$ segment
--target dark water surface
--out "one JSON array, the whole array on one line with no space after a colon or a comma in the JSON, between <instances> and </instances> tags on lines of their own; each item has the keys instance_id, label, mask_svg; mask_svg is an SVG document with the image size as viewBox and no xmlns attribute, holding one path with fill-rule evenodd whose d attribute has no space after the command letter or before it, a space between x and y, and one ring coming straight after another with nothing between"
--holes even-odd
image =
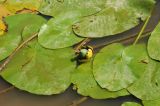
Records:
<instances>
[{"instance_id":1,"label":"dark water surface","mask_svg":"<svg viewBox=\"0 0 160 106\"><path fill-rule=\"evenodd\" d=\"M49 96L41 96L35 95L22 91L19 90L15 88L12 90L6 93L0 95L0 106L69 106L72 102L73 101L82 98L82 96L78 95L75 90L74 92L70 87L65 93L57 95ZM128 101L134 101L139 102L141 101L137 99L133 96L127 96L125 97L120 97L116 99L98 100L92 99L90 98L79 106L120 106L123 102ZM101 46L108 44L118 39L125 39L129 37L134 37L138 32L141 26L140 24L139 26L133 29L122 34L118 34L118 36L109 37L105 37L100 39L94 39L90 42L87 44L94 46L98 45ZM153 17L152 17L150 22L145 31L146 32L153 30L153 29L156 25L160 19L160 2L158 2L153 13ZM0 91L10 86L11 86L2 79L0 77ZM131 40L127 40L123 43L127 44L130 43L133 39ZM142 42L146 41L147 37L146 39L142 40Z\"/></svg>"}]
</instances>

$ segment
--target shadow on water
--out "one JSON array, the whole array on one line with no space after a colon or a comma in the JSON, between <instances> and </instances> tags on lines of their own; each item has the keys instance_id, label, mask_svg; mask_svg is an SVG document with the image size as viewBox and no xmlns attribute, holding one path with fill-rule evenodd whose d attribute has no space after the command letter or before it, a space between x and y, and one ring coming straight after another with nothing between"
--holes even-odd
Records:
<instances>
[{"instance_id":1,"label":"shadow on water","mask_svg":"<svg viewBox=\"0 0 160 106\"><path fill-rule=\"evenodd\" d=\"M0 106L69 106L72 102L73 101L81 98L83 96L78 95L75 90L74 92L71 88L71 87L64 93L58 95L48 96L43 96L33 95L29 93L16 89L16 88L6 93L0 95ZM103 46L111 43L118 40L119 39L128 39L128 37L132 37L134 39L131 39L123 41L124 44L129 44L134 41L135 37L139 31L142 26L142 22L141 25L140 25L136 27L131 30L125 32L121 34L117 34L117 36L105 37L96 39L92 39L88 44L88 45L92 45L94 47L98 45L99 46ZM135 101L140 103L140 100L136 98L133 96L127 96L125 97L120 97L116 99L98 100L92 99L90 98L86 101L79 106L120 106L123 102L128 101ZM146 33L153 30L154 28L157 24L160 19L160 2L157 4L150 22L145 31ZM10 85L0 78L0 90L2 90L10 86ZM146 42L148 38L147 36L146 38L142 39L141 42ZM50 18L49 16L48 18Z\"/></svg>"}]
</instances>

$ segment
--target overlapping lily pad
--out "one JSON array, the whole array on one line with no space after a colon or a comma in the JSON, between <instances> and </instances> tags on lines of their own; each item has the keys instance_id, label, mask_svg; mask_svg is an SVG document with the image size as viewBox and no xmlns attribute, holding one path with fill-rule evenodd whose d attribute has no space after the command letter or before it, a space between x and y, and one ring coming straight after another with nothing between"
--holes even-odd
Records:
<instances>
[{"instance_id":1,"label":"overlapping lily pad","mask_svg":"<svg viewBox=\"0 0 160 106\"><path fill-rule=\"evenodd\" d=\"M111 92L107 90L100 87L95 80L93 75L91 66L91 62L87 62L89 63L85 63L79 66L72 74L72 83L73 83L75 88L76 88L78 93L84 96L89 96L93 98L98 99L113 98L121 96L128 95L128 93L125 89L115 92Z\"/></svg>"},{"instance_id":2,"label":"overlapping lily pad","mask_svg":"<svg viewBox=\"0 0 160 106\"><path fill-rule=\"evenodd\" d=\"M19 51L16 55L3 71L1 75L7 81L12 84L16 87L22 90L23 90L36 94L45 95L58 94L65 91L69 86L71 83L70 79L71 75L71 73L75 68L75 64L71 60L74 53L72 49L73 48L68 48L57 50L49 50L42 47L37 43L38 44L31 46L30 44L30 49L31 47L33 51L31 52L25 49L24 47L25 53ZM26 53L28 54L32 54L32 56L30 60L26 62ZM59 62L56 61L63 61L63 63Z\"/></svg>"},{"instance_id":3,"label":"overlapping lily pad","mask_svg":"<svg viewBox=\"0 0 160 106\"><path fill-rule=\"evenodd\" d=\"M9 55L10 55L11 51L12 53L14 49L18 46L21 41L21 34L23 30L24 27L31 24L36 24L40 26L44 23L46 22L46 20L40 16L31 14L20 14L11 16L5 18L5 20L8 26L8 32L6 33L2 36L0 36L0 60L4 59Z\"/></svg>"},{"instance_id":4,"label":"overlapping lily pad","mask_svg":"<svg viewBox=\"0 0 160 106\"><path fill-rule=\"evenodd\" d=\"M96 14L92 15L88 17L85 17L79 21L79 22L74 25L73 29L76 34L85 37L100 37L114 35L120 33L121 33L134 27L139 24L139 18L142 18L140 19L145 20L147 16L149 16L152 9L154 5L155 0L120 0L122 1L116 0L106 0L105 5L105 9Z\"/></svg>"},{"instance_id":5,"label":"overlapping lily pad","mask_svg":"<svg viewBox=\"0 0 160 106\"><path fill-rule=\"evenodd\" d=\"M72 30L72 26L79 18L79 12L71 12L63 14L62 14L58 16L55 18L50 19L46 25L45 23L42 27L38 36L38 40L41 45L46 48L53 49L55 49L67 47L71 46L81 41L84 38L81 38L75 35Z\"/></svg>"},{"instance_id":6,"label":"overlapping lily pad","mask_svg":"<svg viewBox=\"0 0 160 106\"><path fill-rule=\"evenodd\" d=\"M143 74L145 72L148 65L148 63L150 59L147 52L146 51L146 45L142 44L138 44L136 45L132 45L127 47L123 50L122 57L125 62L130 68L134 74L137 79L139 79Z\"/></svg>"},{"instance_id":7,"label":"overlapping lily pad","mask_svg":"<svg viewBox=\"0 0 160 106\"><path fill-rule=\"evenodd\" d=\"M68 12L80 11L80 16L85 16L93 14L103 9L104 7L105 1L107 0L86 0L88 1L84 0L43 0L43 1L39 10L42 14L48 15L56 17L57 15L62 14Z\"/></svg>"},{"instance_id":8,"label":"overlapping lily pad","mask_svg":"<svg viewBox=\"0 0 160 106\"><path fill-rule=\"evenodd\" d=\"M160 98L160 94L156 92L159 92L160 88L159 86L160 82L159 78L160 74L160 63L150 59L147 64L148 64L146 68L144 73L143 74L133 85L128 88L129 92L138 98L140 98L142 100L153 100L158 99Z\"/></svg>"},{"instance_id":9,"label":"overlapping lily pad","mask_svg":"<svg viewBox=\"0 0 160 106\"><path fill-rule=\"evenodd\" d=\"M111 91L117 91L127 87L134 82L136 78L129 66L123 61L122 57L122 53L125 47L120 44L112 44L102 49L96 56L94 60L93 67L93 73L96 80L102 88L105 88Z\"/></svg>"},{"instance_id":10,"label":"overlapping lily pad","mask_svg":"<svg viewBox=\"0 0 160 106\"><path fill-rule=\"evenodd\" d=\"M160 42L160 25L159 23L152 33L149 39L148 44L148 52L150 57L156 60L159 60L160 62L160 46L159 48Z\"/></svg>"}]
</instances>

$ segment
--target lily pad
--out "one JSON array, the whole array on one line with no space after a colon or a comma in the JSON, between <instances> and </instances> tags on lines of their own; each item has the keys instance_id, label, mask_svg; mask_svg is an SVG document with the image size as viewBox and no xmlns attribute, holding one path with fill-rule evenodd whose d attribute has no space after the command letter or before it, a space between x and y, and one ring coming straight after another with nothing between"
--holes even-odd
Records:
<instances>
[{"instance_id":1,"label":"lily pad","mask_svg":"<svg viewBox=\"0 0 160 106\"><path fill-rule=\"evenodd\" d=\"M10 11L10 12L15 13L20 10L25 9L29 9L34 11L39 9L37 8L39 8L42 1L43 0L5 0L7 1L2 4Z\"/></svg>"},{"instance_id":2,"label":"lily pad","mask_svg":"<svg viewBox=\"0 0 160 106\"><path fill-rule=\"evenodd\" d=\"M135 102L125 102L120 106L143 106Z\"/></svg>"},{"instance_id":3,"label":"lily pad","mask_svg":"<svg viewBox=\"0 0 160 106\"><path fill-rule=\"evenodd\" d=\"M145 20L147 16L149 16L152 9L154 5L155 1L153 0L120 0L122 1L116 0L106 0L105 6L106 8L98 13L96 14L90 15L92 16L82 18L79 22L74 25L73 29L76 34L83 37L91 37L95 38L96 37L100 37L114 35L120 33L121 33L134 27L139 24L139 18L142 18L140 19Z\"/></svg>"},{"instance_id":4,"label":"lily pad","mask_svg":"<svg viewBox=\"0 0 160 106\"><path fill-rule=\"evenodd\" d=\"M62 14L68 12L80 11L80 15L83 16L85 16L93 14L101 10L104 6L106 0L86 0L88 1L84 0L43 0L43 1L40 8L39 7L39 11L43 14L52 16L56 17L57 15Z\"/></svg>"},{"instance_id":5,"label":"lily pad","mask_svg":"<svg viewBox=\"0 0 160 106\"><path fill-rule=\"evenodd\" d=\"M76 88L78 93L84 96L89 96L95 99L99 99L114 98L121 96L129 95L128 94L128 93L125 89L115 92L111 92L107 90L100 87L95 80L93 75L91 66L91 62L87 62L89 63L85 63L79 66L72 74L72 83L73 83L75 88Z\"/></svg>"},{"instance_id":6,"label":"lily pad","mask_svg":"<svg viewBox=\"0 0 160 106\"><path fill-rule=\"evenodd\" d=\"M136 78L133 73L129 66L123 61L122 57L122 53L125 47L120 44L116 43L117 44L112 44L102 49L96 56L93 63L93 73L96 80L101 87L104 88L108 89L110 91L117 91L126 88L135 81Z\"/></svg>"},{"instance_id":7,"label":"lily pad","mask_svg":"<svg viewBox=\"0 0 160 106\"><path fill-rule=\"evenodd\" d=\"M75 35L72 30L72 25L80 18L78 18L79 13L75 12L76 13L71 12L69 13L62 14L58 16L55 18L50 19L46 25L45 23L42 27L38 36L38 40L41 45L46 48L53 49L63 48L71 46L81 41L82 40L84 39L82 38L81 38Z\"/></svg>"},{"instance_id":8,"label":"lily pad","mask_svg":"<svg viewBox=\"0 0 160 106\"><path fill-rule=\"evenodd\" d=\"M160 63L156 61L150 59L148 62L148 64L145 71L141 77L133 84L128 88L127 88L129 92L138 98L142 100L153 100L158 99L160 98L160 94L156 92L159 92L160 90L160 86L159 88L160 82Z\"/></svg>"},{"instance_id":9,"label":"lily pad","mask_svg":"<svg viewBox=\"0 0 160 106\"><path fill-rule=\"evenodd\" d=\"M19 14L17 15L9 16L5 18L5 22L7 23L8 27L8 32L6 33L2 36L0 36L0 60L2 60L9 56L19 44L21 41L21 34L23 30L24 27L28 25L29 25L33 24L32 25L36 24L41 25L44 23L45 23L46 20L40 16L31 14Z\"/></svg>"},{"instance_id":10,"label":"lily pad","mask_svg":"<svg viewBox=\"0 0 160 106\"><path fill-rule=\"evenodd\" d=\"M159 23L152 33L149 39L148 44L148 52L150 57L156 60L159 60L160 62L160 46L159 48L160 42L160 25Z\"/></svg>"},{"instance_id":11,"label":"lily pad","mask_svg":"<svg viewBox=\"0 0 160 106\"><path fill-rule=\"evenodd\" d=\"M33 52L27 51L27 53L31 53L33 55L31 59L31 60L24 64L23 60L24 61L26 57L24 54L25 53L20 52L16 55L2 72L2 77L7 81L12 84L16 87L22 90L24 90L33 93L33 94L46 95L58 94L65 91L69 86L71 83L70 79L71 75L71 72L75 69L75 65L74 62L71 61L73 54L74 56L74 50L73 52L72 48L68 48L56 50L52 50L46 49L42 47L37 43L38 44L29 47L33 49ZM57 61L61 61L62 62L57 62Z\"/></svg>"},{"instance_id":12,"label":"lily pad","mask_svg":"<svg viewBox=\"0 0 160 106\"><path fill-rule=\"evenodd\" d=\"M147 51L147 49L145 45L141 45L137 44L139 45L131 46L127 47L123 52L123 54L122 56L125 61L126 59L126 62L130 68L131 68L133 73L135 74L137 79L131 86L127 88L129 92L138 98L144 100L152 100L160 98L160 95L157 93L160 89L159 85L157 84L160 84L159 76L160 74L159 72L160 68L160 63L153 60L149 58Z\"/></svg>"},{"instance_id":13,"label":"lily pad","mask_svg":"<svg viewBox=\"0 0 160 106\"><path fill-rule=\"evenodd\" d=\"M125 62L130 68L134 74L137 79L139 79L143 74L145 72L148 65L148 63L150 59L147 52L146 51L147 47L146 49L146 45L142 44L138 44L136 45L132 45L125 48L122 54L122 57Z\"/></svg>"},{"instance_id":14,"label":"lily pad","mask_svg":"<svg viewBox=\"0 0 160 106\"><path fill-rule=\"evenodd\" d=\"M143 105L146 106L160 106L160 99L158 99L156 100L144 101L143 100Z\"/></svg>"}]
</instances>

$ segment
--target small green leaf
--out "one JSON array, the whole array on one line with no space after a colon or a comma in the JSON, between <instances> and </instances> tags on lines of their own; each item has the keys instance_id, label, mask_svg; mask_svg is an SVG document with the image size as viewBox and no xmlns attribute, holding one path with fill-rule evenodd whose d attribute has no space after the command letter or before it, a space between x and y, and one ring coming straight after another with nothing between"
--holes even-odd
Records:
<instances>
[{"instance_id":1,"label":"small green leaf","mask_svg":"<svg viewBox=\"0 0 160 106\"><path fill-rule=\"evenodd\" d=\"M20 14L11 16L5 18L5 22L7 23L8 27L8 32L4 34L6 35L0 36L0 60L2 60L9 56L13 51L19 44L21 41L21 34L23 30L24 27L28 25L36 25L34 24L42 25L45 21L45 19L40 16L31 14Z\"/></svg>"},{"instance_id":2,"label":"small green leaf","mask_svg":"<svg viewBox=\"0 0 160 106\"><path fill-rule=\"evenodd\" d=\"M96 56L94 60L93 67L93 73L96 80L102 88L105 88L109 90L110 91L117 91L127 87L134 82L136 78L129 66L123 61L122 57L122 53L125 47L120 44L112 44L102 49Z\"/></svg>"},{"instance_id":3,"label":"small green leaf","mask_svg":"<svg viewBox=\"0 0 160 106\"><path fill-rule=\"evenodd\" d=\"M42 27L38 36L38 40L41 45L46 48L53 49L63 48L71 46L81 41L84 38L81 38L75 35L72 30L72 24L74 24L79 18L77 17L79 17L77 12L74 13L72 12L68 13L66 13L62 15L59 15L58 17L50 19L46 25L45 23Z\"/></svg>"},{"instance_id":4,"label":"small green leaf","mask_svg":"<svg viewBox=\"0 0 160 106\"><path fill-rule=\"evenodd\" d=\"M85 96L89 96L96 99L101 99L112 98L116 98L116 97L128 95L128 93L125 89L115 92L111 92L107 90L100 87L95 80L93 75L91 66L91 62L87 62L89 63L85 63L79 66L72 74L72 82L77 89L77 92L82 95Z\"/></svg>"},{"instance_id":5,"label":"small green leaf","mask_svg":"<svg viewBox=\"0 0 160 106\"><path fill-rule=\"evenodd\" d=\"M150 57L156 60L159 60L160 62L160 46L159 48L160 42L160 25L159 23L152 33L149 39L148 44L148 52Z\"/></svg>"},{"instance_id":6,"label":"small green leaf","mask_svg":"<svg viewBox=\"0 0 160 106\"><path fill-rule=\"evenodd\" d=\"M143 106L135 102L125 102L120 106Z\"/></svg>"},{"instance_id":7,"label":"small green leaf","mask_svg":"<svg viewBox=\"0 0 160 106\"><path fill-rule=\"evenodd\" d=\"M153 0L121 0L123 1L115 0L106 0L105 6L106 8L98 13L87 17L85 17L79 21L79 22L74 25L73 29L76 34L80 36L87 37L100 37L114 35L120 33L121 33L134 27L139 24L139 18L142 18L140 19L145 20L147 16L149 16L152 9L154 5L155 1Z\"/></svg>"}]
</instances>

